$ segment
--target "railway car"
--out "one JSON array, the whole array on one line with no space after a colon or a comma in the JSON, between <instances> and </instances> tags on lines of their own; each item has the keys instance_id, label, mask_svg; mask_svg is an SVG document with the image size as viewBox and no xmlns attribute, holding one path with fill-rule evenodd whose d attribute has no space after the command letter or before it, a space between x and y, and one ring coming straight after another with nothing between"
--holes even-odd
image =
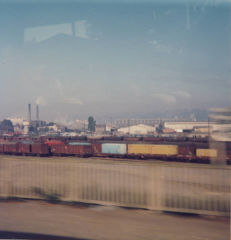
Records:
<instances>
[{"instance_id":1,"label":"railway car","mask_svg":"<svg viewBox=\"0 0 231 240\"><path fill-rule=\"evenodd\" d=\"M65 145L63 144L52 144L54 145L50 146L50 150L52 155L57 156L64 156L65 154Z\"/></svg>"},{"instance_id":2,"label":"railway car","mask_svg":"<svg viewBox=\"0 0 231 240\"><path fill-rule=\"evenodd\" d=\"M0 154L4 153L4 144L0 143Z\"/></svg>"},{"instance_id":3,"label":"railway car","mask_svg":"<svg viewBox=\"0 0 231 240\"><path fill-rule=\"evenodd\" d=\"M94 142L92 144L92 150L93 156L97 156L95 157L99 156L102 156L102 143Z\"/></svg>"},{"instance_id":4,"label":"railway car","mask_svg":"<svg viewBox=\"0 0 231 240\"><path fill-rule=\"evenodd\" d=\"M132 157L141 158L149 158L153 157L161 159L171 159L176 158L176 157L178 153L178 146L176 145L156 144L128 144L128 156Z\"/></svg>"},{"instance_id":5,"label":"railway car","mask_svg":"<svg viewBox=\"0 0 231 240\"><path fill-rule=\"evenodd\" d=\"M195 146L192 144L188 144L182 143L178 145L178 153L177 158L183 161L192 162L190 161L195 161L196 157L195 156Z\"/></svg>"},{"instance_id":6,"label":"railway car","mask_svg":"<svg viewBox=\"0 0 231 240\"><path fill-rule=\"evenodd\" d=\"M50 147L53 145L57 145L64 144L64 142L60 140L46 140L44 143Z\"/></svg>"},{"instance_id":7,"label":"railway car","mask_svg":"<svg viewBox=\"0 0 231 240\"><path fill-rule=\"evenodd\" d=\"M181 141L172 139L168 140L156 137L139 138L125 138L121 141L120 137L116 139L108 137L109 138L99 139L94 138L82 140L83 139L63 138L58 140L51 138L47 139L41 138L36 138L36 142L32 141L31 139L25 138L9 141L10 138L3 138L0 143L0 153L7 154L24 155L47 156L76 156L87 157L91 156L100 157L117 157L124 158L147 159L158 159L174 161L182 161L193 162L208 163L212 160L216 161L223 160L229 163L231 162L231 143L226 142L209 144L209 142L198 141L200 142L192 141Z\"/></svg>"},{"instance_id":8,"label":"railway car","mask_svg":"<svg viewBox=\"0 0 231 240\"><path fill-rule=\"evenodd\" d=\"M93 155L91 143L87 143L79 142L80 143L74 142L76 143L62 144L52 145L50 148L52 154L56 156L73 156L88 157Z\"/></svg>"},{"instance_id":9,"label":"railway car","mask_svg":"<svg viewBox=\"0 0 231 240\"><path fill-rule=\"evenodd\" d=\"M175 161L194 162L205 163L209 163L212 158L218 157L217 149L210 149L208 143L201 142L197 143L193 142L174 142L171 144L167 144L167 142L157 143L159 144L154 144L142 142L132 143L128 142L124 143L124 142L96 142L92 144L93 156L110 157L123 157L139 159L158 159ZM230 154L227 158L227 160L230 159Z\"/></svg>"},{"instance_id":10,"label":"railway car","mask_svg":"<svg viewBox=\"0 0 231 240\"><path fill-rule=\"evenodd\" d=\"M196 148L196 156L197 162L202 162L209 163L212 158L216 159L218 155L218 151L217 149L203 148Z\"/></svg>"},{"instance_id":11,"label":"railway car","mask_svg":"<svg viewBox=\"0 0 231 240\"><path fill-rule=\"evenodd\" d=\"M124 143L103 142L101 143L94 143L92 148L94 156L101 157L99 156L106 157L125 157L127 154L127 145L128 144Z\"/></svg>"},{"instance_id":12,"label":"railway car","mask_svg":"<svg viewBox=\"0 0 231 240\"><path fill-rule=\"evenodd\" d=\"M43 143L35 143L31 144L31 153L32 155L41 156L49 156L50 154L50 149L48 145Z\"/></svg>"},{"instance_id":13,"label":"railway car","mask_svg":"<svg viewBox=\"0 0 231 240\"><path fill-rule=\"evenodd\" d=\"M19 146L17 142L6 142L8 143L4 143L4 153L7 154L15 154L15 155L19 154Z\"/></svg>"},{"instance_id":14,"label":"railway car","mask_svg":"<svg viewBox=\"0 0 231 240\"><path fill-rule=\"evenodd\" d=\"M27 143L19 142L18 145L19 145L18 149L18 153L24 155L28 155L30 154L32 149L31 144L32 143Z\"/></svg>"}]
</instances>

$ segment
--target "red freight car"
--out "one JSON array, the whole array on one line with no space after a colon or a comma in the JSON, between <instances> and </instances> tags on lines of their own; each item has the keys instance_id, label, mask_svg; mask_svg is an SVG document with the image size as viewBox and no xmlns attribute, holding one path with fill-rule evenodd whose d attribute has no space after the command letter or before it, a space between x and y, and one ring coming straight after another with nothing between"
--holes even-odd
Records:
<instances>
[{"instance_id":1,"label":"red freight car","mask_svg":"<svg viewBox=\"0 0 231 240\"><path fill-rule=\"evenodd\" d=\"M31 153L31 144L29 143L18 143L18 153L20 154L27 155Z\"/></svg>"},{"instance_id":2,"label":"red freight car","mask_svg":"<svg viewBox=\"0 0 231 240\"><path fill-rule=\"evenodd\" d=\"M191 161L195 159L195 146L191 144L192 145L186 144L179 144L178 147L178 153L177 158L181 159L179 160Z\"/></svg>"},{"instance_id":3,"label":"red freight car","mask_svg":"<svg viewBox=\"0 0 231 240\"><path fill-rule=\"evenodd\" d=\"M50 146L61 144L63 145L65 143L63 141L55 140L49 140L44 143L47 144L47 145Z\"/></svg>"},{"instance_id":4,"label":"red freight car","mask_svg":"<svg viewBox=\"0 0 231 240\"><path fill-rule=\"evenodd\" d=\"M46 156L50 155L50 151L49 148L47 144L39 143L35 143L31 145L31 152L33 155L42 156Z\"/></svg>"},{"instance_id":5,"label":"red freight car","mask_svg":"<svg viewBox=\"0 0 231 240\"><path fill-rule=\"evenodd\" d=\"M100 143L92 143L92 151L94 156L97 156L102 155L102 144Z\"/></svg>"},{"instance_id":6,"label":"red freight car","mask_svg":"<svg viewBox=\"0 0 231 240\"><path fill-rule=\"evenodd\" d=\"M51 154L55 155L56 156L64 156L65 154L66 149L65 151L65 149L66 145L62 144L55 144L50 146Z\"/></svg>"},{"instance_id":7,"label":"red freight car","mask_svg":"<svg viewBox=\"0 0 231 240\"><path fill-rule=\"evenodd\" d=\"M67 155L74 155L87 157L85 156L91 156L92 154L92 149L91 145L65 145L67 146L66 151Z\"/></svg>"},{"instance_id":8,"label":"red freight car","mask_svg":"<svg viewBox=\"0 0 231 240\"><path fill-rule=\"evenodd\" d=\"M11 154L18 154L18 143L16 142L6 142L8 143L4 143L4 153Z\"/></svg>"},{"instance_id":9,"label":"red freight car","mask_svg":"<svg viewBox=\"0 0 231 240\"><path fill-rule=\"evenodd\" d=\"M0 144L0 154L4 153L4 145L2 144Z\"/></svg>"},{"instance_id":10,"label":"red freight car","mask_svg":"<svg viewBox=\"0 0 231 240\"><path fill-rule=\"evenodd\" d=\"M81 156L85 157L93 155L92 154L92 149L91 144L87 145L64 145L58 144L56 145L52 145L51 148L51 153L57 156Z\"/></svg>"}]
</instances>

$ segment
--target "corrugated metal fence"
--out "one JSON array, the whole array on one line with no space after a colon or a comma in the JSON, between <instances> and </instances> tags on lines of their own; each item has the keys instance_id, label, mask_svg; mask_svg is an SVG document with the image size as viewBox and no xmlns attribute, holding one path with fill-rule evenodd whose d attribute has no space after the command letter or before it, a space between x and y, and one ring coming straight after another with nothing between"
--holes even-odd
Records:
<instances>
[{"instance_id":1,"label":"corrugated metal fence","mask_svg":"<svg viewBox=\"0 0 231 240\"><path fill-rule=\"evenodd\" d=\"M87 159L63 158L36 158L10 157L0 156L0 197L44 198L52 200L76 201L121 206L145 208L149 209L219 215L230 215L230 183L231 169L228 167L216 167L205 165L168 163L158 163L135 161L136 162Z\"/></svg>"}]
</instances>

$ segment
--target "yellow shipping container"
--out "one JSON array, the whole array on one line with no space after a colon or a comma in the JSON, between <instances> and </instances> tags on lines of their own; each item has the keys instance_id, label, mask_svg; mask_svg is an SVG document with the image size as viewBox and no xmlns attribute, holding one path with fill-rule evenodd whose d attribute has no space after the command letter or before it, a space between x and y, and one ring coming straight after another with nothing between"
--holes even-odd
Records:
<instances>
[{"instance_id":1,"label":"yellow shipping container","mask_svg":"<svg viewBox=\"0 0 231 240\"><path fill-rule=\"evenodd\" d=\"M154 145L150 144L128 144L128 154L152 154L152 146Z\"/></svg>"},{"instance_id":2,"label":"yellow shipping container","mask_svg":"<svg viewBox=\"0 0 231 240\"><path fill-rule=\"evenodd\" d=\"M128 154L141 154L158 155L177 155L178 153L178 146L174 145L164 145L146 144L128 144Z\"/></svg>"},{"instance_id":3,"label":"yellow shipping container","mask_svg":"<svg viewBox=\"0 0 231 240\"><path fill-rule=\"evenodd\" d=\"M217 150L215 149L196 149L196 156L201 157L217 157Z\"/></svg>"},{"instance_id":4,"label":"yellow shipping container","mask_svg":"<svg viewBox=\"0 0 231 240\"><path fill-rule=\"evenodd\" d=\"M152 154L155 155L177 155L178 153L178 146L174 145L153 145L152 150Z\"/></svg>"}]
</instances>

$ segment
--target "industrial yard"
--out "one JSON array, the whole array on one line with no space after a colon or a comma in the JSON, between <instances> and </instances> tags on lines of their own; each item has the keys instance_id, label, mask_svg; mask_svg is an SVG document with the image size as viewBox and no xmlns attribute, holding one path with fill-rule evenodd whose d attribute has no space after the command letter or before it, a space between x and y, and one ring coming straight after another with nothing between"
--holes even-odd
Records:
<instances>
[{"instance_id":1,"label":"industrial yard","mask_svg":"<svg viewBox=\"0 0 231 240\"><path fill-rule=\"evenodd\" d=\"M34 239L75 240L79 239L178 240L230 240L231 190L231 123L230 72L231 1L225 0L93 0L16 0L0 0L0 210L0 239Z\"/></svg>"}]
</instances>

